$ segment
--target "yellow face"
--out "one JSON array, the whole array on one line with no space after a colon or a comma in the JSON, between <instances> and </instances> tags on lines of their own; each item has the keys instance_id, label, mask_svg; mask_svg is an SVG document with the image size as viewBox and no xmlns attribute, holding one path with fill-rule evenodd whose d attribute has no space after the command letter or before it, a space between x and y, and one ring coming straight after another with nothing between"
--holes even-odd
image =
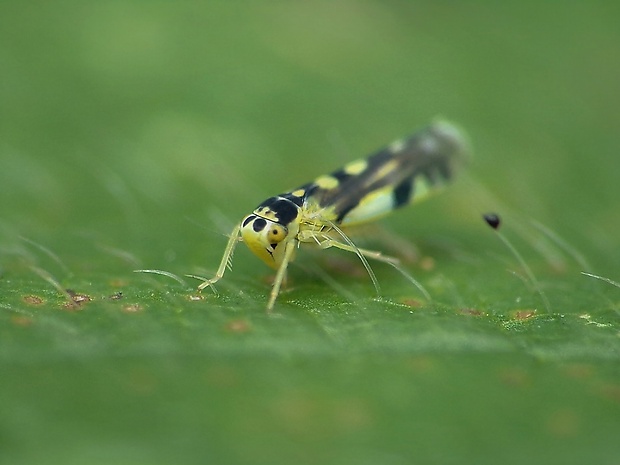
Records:
<instances>
[{"instance_id":1,"label":"yellow face","mask_svg":"<svg viewBox=\"0 0 620 465\"><path fill-rule=\"evenodd\" d=\"M284 250L284 244L280 244L288 237L288 229L282 225L278 223L254 214L252 214L243 219L241 233L243 241L251 251L272 268L277 269L281 263Z\"/></svg>"}]
</instances>

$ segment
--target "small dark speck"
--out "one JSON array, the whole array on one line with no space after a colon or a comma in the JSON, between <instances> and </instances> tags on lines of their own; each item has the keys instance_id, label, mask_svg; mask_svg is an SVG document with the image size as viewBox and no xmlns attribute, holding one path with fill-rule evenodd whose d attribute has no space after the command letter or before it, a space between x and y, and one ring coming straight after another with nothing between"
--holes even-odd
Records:
<instances>
[{"instance_id":1,"label":"small dark speck","mask_svg":"<svg viewBox=\"0 0 620 465\"><path fill-rule=\"evenodd\" d=\"M488 213L483 215L483 217L487 224L491 227L496 230L498 229L501 223L501 219L500 218L497 214L493 213Z\"/></svg>"}]
</instances>

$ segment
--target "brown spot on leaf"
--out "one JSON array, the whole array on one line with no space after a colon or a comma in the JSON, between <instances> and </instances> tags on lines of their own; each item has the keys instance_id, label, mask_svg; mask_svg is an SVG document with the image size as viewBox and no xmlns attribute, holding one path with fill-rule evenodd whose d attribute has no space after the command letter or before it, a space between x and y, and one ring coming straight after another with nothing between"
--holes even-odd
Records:
<instances>
[{"instance_id":1,"label":"brown spot on leaf","mask_svg":"<svg viewBox=\"0 0 620 465\"><path fill-rule=\"evenodd\" d=\"M11 322L17 326L23 327L27 327L33 324L34 320L30 317L23 315L13 315L11 318Z\"/></svg>"},{"instance_id":2,"label":"brown spot on leaf","mask_svg":"<svg viewBox=\"0 0 620 465\"><path fill-rule=\"evenodd\" d=\"M247 320L243 319L230 320L226 325L225 329L230 332L237 333L245 333L251 331L251 325Z\"/></svg>"},{"instance_id":3,"label":"brown spot on leaf","mask_svg":"<svg viewBox=\"0 0 620 465\"><path fill-rule=\"evenodd\" d=\"M74 291L70 289L66 289L67 293L76 304L81 305L92 300L93 299L89 296L85 294L81 294Z\"/></svg>"},{"instance_id":4,"label":"brown spot on leaf","mask_svg":"<svg viewBox=\"0 0 620 465\"><path fill-rule=\"evenodd\" d=\"M38 296L32 295L28 295L23 297L23 300L26 304L36 306L40 305L44 303L44 299Z\"/></svg>"},{"instance_id":5,"label":"brown spot on leaf","mask_svg":"<svg viewBox=\"0 0 620 465\"><path fill-rule=\"evenodd\" d=\"M516 387L525 387L531 382L530 377L527 372L522 369L518 368L507 368L501 372L499 376L501 381L505 384L509 386Z\"/></svg>"},{"instance_id":6,"label":"brown spot on leaf","mask_svg":"<svg viewBox=\"0 0 620 465\"><path fill-rule=\"evenodd\" d=\"M428 356L417 356L412 358L407 361L408 367L413 371L417 373L425 373L430 371L437 366L436 361L432 358Z\"/></svg>"},{"instance_id":7,"label":"brown spot on leaf","mask_svg":"<svg viewBox=\"0 0 620 465\"><path fill-rule=\"evenodd\" d=\"M423 257L419 262L419 265L422 270L427 271L432 271L435 267L436 263L434 258L429 256L425 256L427 257Z\"/></svg>"},{"instance_id":8,"label":"brown spot on leaf","mask_svg":"<svg viewBox=\"0 0 620 465\"><path fill-rule=\"evenodd\" d=\"M414 308L418 308L422 306L422 302L420 300L412 298L405 298L400 301L405 305Z\"/></svg>"},{"instance_id":9,"label":"brown spot on leaf","mask_svg":"<svg viewBox=\"0 0 620 465\"><path fill-rule=\"evenodd\" d=\"M74 302L68 301L67 301L62 304L61 308L64 310L71 312L81 311L82 307L78 304Z\"/></svg>"},{"instance_id":10,"label":"brown spot on leaf","mask_svg":"<svg viewBox=\"0 0 620 465\"><path fill-rule=\"evenodd\" d=\"M516 320L523 321L528 320L536 316L536 310L530 309L525 309L523 310L518 310L511 312L511 314L512 318Z\"/></svg>"},{"instance_id":11,"label":"brown spot on leaf","mask_svg":"<svg viewBox=\"0 0 620 465\"><path fill-rule=\"evenodd\" d=\"M71 289L66 289L67 294L71 300L66 302L62 305L62 308L69 311L78 311L82 310L83 305L91 301L92 299L91 297L85 294L78 293Z\"/></svg>"},{"instance_id":12,"label":"brown spot on leaf","mask_svg":"<svg viewBox=\"0 0 620 465\"><path fill-rule=\"evenodd\" d=\"M483 316L487 315L481 310L470 308L463 308L459 310L461 314L471 316Z\"/></svg>"}]
</instances>

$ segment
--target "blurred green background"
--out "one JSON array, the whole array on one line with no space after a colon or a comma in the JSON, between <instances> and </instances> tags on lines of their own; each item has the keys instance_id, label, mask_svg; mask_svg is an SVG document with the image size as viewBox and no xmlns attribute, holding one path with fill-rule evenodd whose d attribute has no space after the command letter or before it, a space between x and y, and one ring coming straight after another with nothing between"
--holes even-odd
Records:
<instances>
[{"instance_id":1,"label":"blurred green background","mask_svg":"<svg viewBox=\"0 0 620 465\"><path fill-rule=\"evenodd\" d=\"M618 163L620 5L616 2L409 2L405 1L233 2L3 2L0 12L0 463L125 464L209 463L242 464L347 464L476 463L617 464L620 453L620 287L579 273L583 272L620 282ZM429 303L390 267L373 265L383 291L381 300L355 258L336 251L301 253L272 316L264 314L271 272L242 246L218 291L197 298L194 279L132 273L138 268L210 276L218 265L231 226L267 197L309 181L418 128L439 115L459 123L471 137L474 155L466 174L443 195L381 221L400 240L416 244L422 259L404 265L433 295ZM503 242L480 218L487 211L495 211L504 218L502 229L537 278L535 283Z\"/></svg>"}]
</instances>

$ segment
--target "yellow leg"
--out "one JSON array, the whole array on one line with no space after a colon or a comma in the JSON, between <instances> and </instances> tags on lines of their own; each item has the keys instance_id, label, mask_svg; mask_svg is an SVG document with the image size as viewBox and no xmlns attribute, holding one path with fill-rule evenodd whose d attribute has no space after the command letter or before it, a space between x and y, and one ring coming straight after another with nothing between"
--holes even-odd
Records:
<instances>
[{"instance_id":1,"label":"yellow leg","mask_svg":"<svg viewBox=\"0 0 620 465\"><path fill-rule=\"evenodd\" d=\"M414 278L401 268L399 260L396 258L384 255L380 252L357 248L353 243L348 244L341 242L328 236L318 236L313 234L303 236L306 242L314 242L322 249L326 249L331 247L335 247L350 252L355 253L360 258L370 277L378 293L379 293L379 286L375 276L364 257L390 264L398 271L409 281L422 292L422 293L430 302L431 297L424 287ZM343 235L344 239L347 237Z\"/></svg>"},{"instance_id":2,"label":"yellow leg","mask_svg":"<svg viewBox=\"0 0 620 465\"><path fill-rule=\"evenodd\" d=\"M290 240L286 242L283 258L275 277L267 307L267 313L271 313L273 309L276 299L279 294L281 286L286 277L287 266L294 254L297 244L297 240Z\"/></svg>"},{"instance_id":3,"label":"yellow leg","mask_svg":"<svg viewBox=\"0 0 620 465\"><path fill-rule=\"evenodd\" d=\"M240 233L241 225L237 224L230 235L228 243L221 261L215 276L212 278L206 280L197 287L199 292L205 288L211 286L222 278L226 270L230 265L234 250L237 244L241 239L239 233Z\"/></svg>"},{"instance_id":4,"label":"yellow leg","mask_svg":"<svg viewBox=\"0 0 620 465\"><path fill-rule=\"evenodd\" d=\"M398 264L401 262L396 258L384 255L380 252L355 247L348 244L343 243L332 238L327 238L324 240L319 242L318 244L321 249L325 249L333 247L350 252L357 254L360 253L366 257L379 261L392 264Z\"/></svg>"},{"instance_id":5,"label":"yellow leg","mask_svg":"<svg viewBox=\"0 0 620 465\"><path fill-rule=\"evenodd\" d=\"M380 261L394 265L397 265L401 262L396 258L384 255L380 252L359 248L340 230L333 225L332 227L335 229L346 242L342 242L334 238L330 235L310 230L302 231L299 232L297 237L300 242L307 243L313 243L322 249L326 249L334 247L353 253L359 256L361 255L375 260Z\"/></svg>"},{"instance_id":6,"label":"yellow leg","mask_svg":"<svg viewBox=\"0 0 620 465\"><path fill-rule=\"evenodd\" d=\"M369 276L379 297L381 294L379 283L373 271L365 257L384 262L398 268L398 259L382 255L380 252L372 251L359 248L352 243L348 244L340 242L332 238L328 238L324 241L319 243L319 246L323 249L334 247L350 252L354 253L359 257Z\"/></svg>"}]
</instances>

